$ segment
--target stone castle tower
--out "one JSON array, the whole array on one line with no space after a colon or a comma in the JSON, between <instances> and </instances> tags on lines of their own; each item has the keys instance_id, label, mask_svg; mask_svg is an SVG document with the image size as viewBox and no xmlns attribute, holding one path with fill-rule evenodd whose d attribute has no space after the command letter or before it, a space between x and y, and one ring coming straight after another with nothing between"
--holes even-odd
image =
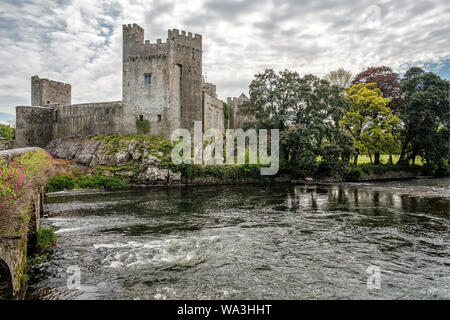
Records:
<instances>
[{"instance_id":1,"label":"stone castle tower","mask_svg":"<svg viewBox=\"0 0 450 320\"><path fill-rule=\"evenodd\" d=\"M212 127L224 130L224 122L222 101L217 97L215 86L210 83L204 83L202 75L202 37L196 34L180 32L176 29L168 30L168 39L163 43L160 38L154 43L144 39L144 29L136 24L123 25L123 62L122 101L71 104L71 85L34 76L31 80L31 106L16 106L16 147L34 146L45 147L53 138L84 137L99 135L126 134L137 134L137 124L141 121L149 122L150 130L144 134L161 135L168 140L175 129L184 128L193 132L194 121L202 121L204 130Z\"/></svg>"},{"instance_id":2,"label":"stone castle tower","mask_svg":"<svg viewBox=\"0 0 450 320\"><path fill-rule=\"evenodd\" d=\"M150 134L161 134L168 138L171 132L178 128L192 129L194 121L202 121L202 36L182 31L181 34L177 29L169 30L167 41L163 42L159 38L155 44L144 39L144 30L136 24L123 25L123 104L130 114L134 114L138 119L150 121Z\"/></svg>"}]
</instances>

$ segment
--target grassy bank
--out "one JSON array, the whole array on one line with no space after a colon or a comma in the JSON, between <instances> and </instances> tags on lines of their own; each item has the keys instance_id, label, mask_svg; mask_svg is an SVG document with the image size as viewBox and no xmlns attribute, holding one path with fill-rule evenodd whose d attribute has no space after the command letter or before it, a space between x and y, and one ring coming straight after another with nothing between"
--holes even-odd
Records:
<instances>
[{"instance_id":1,"label":"grassy bank","mask_svg":"<svg viewBox=\"0 0 450 320\"><path fill-rule=\"evenodd\" d=\"M107 177L96 175L83 176L79 177L74 177L67 175L58 175L48 181L46 185L46 192L53 192L76 189L94 188L98 189L99 188L110 189L112 190L126 187L129 185L117 177Z\"/></svg>"}]
</instances>

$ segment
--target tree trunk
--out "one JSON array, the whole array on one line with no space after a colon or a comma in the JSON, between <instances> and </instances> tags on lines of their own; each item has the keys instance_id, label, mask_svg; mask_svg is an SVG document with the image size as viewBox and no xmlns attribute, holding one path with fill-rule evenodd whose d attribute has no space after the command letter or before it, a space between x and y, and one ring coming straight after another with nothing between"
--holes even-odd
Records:
<instances>
[{"instance_id":1,"label":"tree trunk","mask_svg":"<svg viewBox=\"0 0 450 320\"><path fill-rule=\"evenodd\" d=\"M389 154L389 163L392 164L393 164L393 161L392 154Z\"/></svg>"},{"instance_id":2,"label":"tree trunk","mask_svg":"<svg viewBox=\"0 0 450 320\"><path fill-rule=\"evenodd\" d=\"M369 154L370 163L373 164L372 157L372 156L373 155Z\"/></svg>"},{"instance_id":3,"label":"tree trunk","mask_svg":"<svg viewBox=\"0 0 450 320\"><path fill-rule=\"evenodd\" d=\"M380 164L380 153L375 153L374 156L374 164Z\"/></svg>"},{"instance_id":4,"label":"tree trunk","mask_svg":"<svg viewBox=\"0 0 450 320\"><path fill-rule=\"evenodd\" d=\"M357 165L358 156L359 154L357 150L356 149L356 153L353 160L355 166L356 165Z\"/></svg>"}]
</instances>

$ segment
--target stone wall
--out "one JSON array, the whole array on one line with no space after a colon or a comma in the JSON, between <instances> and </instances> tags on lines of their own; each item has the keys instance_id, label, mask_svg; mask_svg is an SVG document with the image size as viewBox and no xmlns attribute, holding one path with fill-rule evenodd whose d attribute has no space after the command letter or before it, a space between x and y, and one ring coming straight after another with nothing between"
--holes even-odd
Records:
<instances>
[{"instance_id":1,"label":"stone wall","mask_svg":"<svg viewBox=\"0 0 450 320\"><path fill-rule=\"evenodd\" d=\"M216 97L210 95L206 92L203 92L203 130L205 131L211 128L220 129L218 130L225 131L224 119L223 106L223 102Z\"/></svg>"},{"instance_id":2,"label":"stone wall","mask_svg":"<svg viewBox=\"0 0 450 320\"><path fill-rule=\"evenodd\" d=\"M242 128L243 124L247 121L248 121L252 120L252 116L244 115L240 113L240 108L242 104L250 100L248 98L245 94L242 93L238 98L236 97L232 97L234 98L228 97L227 100L227 104L229 105L230 109L229 128L232 129L237 129Z\"/></svg>"},{"instance_id":3,"label":"stone wall","mask_svg":"<svg viewBox=\"0 0 450 320\"><path fill-rule=\"evenodd\" d=\"M31 106L42 106L50 104L56 104L71 105L71 85L60 82L55 81L46 79L41 79L37 76L33 76L31 79Z\"/></svg>"},{"instance_id":4,"label":"stone wall","mask_svg":"<svg viewBox=\"0 0 450 320\"><path fill-rule=\"evenodd\" d=\"M8 209L0 208L0 217L6 214L1 210L13 210L12 215L15 219L0 219L0 299L3 298L9 299L13 298L20 299L24 297L27 281L26 271L27 254L32 256L35 252L37 241L37 235L40 225L40 218L43 212L44 190L43 185L36 185L25 189L26 194L22 198L27 199L25 203L18 202ZM32 151L39 150L39 148L24 148L20 149L0 151L0 157L9 162L26 153ZM24 215L28 215L30 217L28 225L14 225L23 219ZM43 171L36 174L45 175ZM11 212L6 213L11 214Z\"/></svg>"},{"instance_id":5,"label":"stone wall","mask_svg":"<svg viewBox=\"0 0 450 320\"><path fill-rule=\"evenodd\" d=\"M85 137L95 135L130 134L136 133L135 121L128 125L124 118L125 111L120 100L115 102L107 102L93 103L47 107L16 107L16 138L15 147L19 148L32 146L41 147L45 147L52 139L66 137Z\"/></svg>"},{"instance_id":6,"label":"stone wall","mask_svg":"<svg viewBox=\"0 0 450 320\"><path fill-rule=\"evenodd\" d=\"M16 138L14 146L20 148L29 146L44 147L52 140L53 132L53 127L54 109L49 107L41 107L19 106L16 109Z\"/></svg>"},{"instance_id":7,"label":"stone wall","mask_svg":"<svg viewBox=\"0 0 450 320\"><path fill-rule=\"evenodd\" d=\"M55 110L56 115L54 125L53 138L72 137L85 137L93 135L108 135L120 133L134 133L135 128L131 128L124 126L122 122L124 109L120 100L115 102L105 102L70 105L57 107Z\"/></svg>"}]
</instances>

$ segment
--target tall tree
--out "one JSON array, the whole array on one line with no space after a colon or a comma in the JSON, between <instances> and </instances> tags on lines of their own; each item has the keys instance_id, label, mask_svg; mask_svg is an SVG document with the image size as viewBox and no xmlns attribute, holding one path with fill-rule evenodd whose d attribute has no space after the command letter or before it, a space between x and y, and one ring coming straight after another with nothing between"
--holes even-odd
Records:
<instances>
[{"instance_id":1,"label":"tall tree","mask_svg":"<svg viewBox=\"0 0 450 320\"><path fill-rule=\"evenodd\" d=\"M339 68L339 69L331 71L324 76L324 79L328 81L332 84L344 89L348 87L349 86L351 82L352 74L348 71L342 68Z\"/></svg>"},{"instance_id":2,"label":"tall tree","mask_svg":"<svg viewBox=\"0 0 450 320\"><path fill-rule=\"evenodd\" d=\"M341 88L313 75L306 75L302 77L296 72L287 70L277 73L272 70L267 70L263 73L257 74L249 87L250 101L240 109L245 114L253 114L255 121L247 124L252 127L261 128L280 128L281 149L292 165L301 171L311 173L318 166L317 157L332 161L342 161L348 158L352 148L352 140L340 128L340 121L348 107L348 103L344 96Z\"/></svg>"},{"instance_id":3,"label":"tall tree","mask_svg":"<svg viewBox=\"0 0 450 320\"><path fill-rule=\"evenodd\" d=\"M404 123L404 132L400 160L406 160L406 156L414 162L416 156L420 156L424 158L427 163L436 163L443 158L448 158L449 150L450 114L449 89L449 82L430 72L426 72L419 68L415 67L408 70L402 80L402 85L401 89L402 93L405 97L405 102L400 111L400 116Z\"/></svg>"},{"instance_id":4,"label":"tall tree","mask_svg":"<svg viewBox=\"0 0 450 320\"><path fill-rule=\"evenodd\" d=\"M363 83L376 83L378 87L381 91L384 98L391 99L397 97L400 91L400 80L398 74L394 73L390 67L384 66L378 67L370 67L364 71L356 75L352 82L352 85Z\"/></svg>"},{"instance_id":5,"label":"tall tree","mask_svg":"<svg viewBox=\"0 0 450 320\"><path fill-rule=\"evenodd\" d=\"M400 119L394 115L387 105L388 99L382 97L381 90L377 87L376 83L360 83L346 89L346 95L350 102L350 109L340 123L348 130L354 140L356 153L353 163L357 164L358 155L363 153L375 155L375 165L380 162L380 154L384 152L391 153L397 151L398 147L398 142L394 133L397 129L400 123Z\"/></svg>"}]
</instances>

